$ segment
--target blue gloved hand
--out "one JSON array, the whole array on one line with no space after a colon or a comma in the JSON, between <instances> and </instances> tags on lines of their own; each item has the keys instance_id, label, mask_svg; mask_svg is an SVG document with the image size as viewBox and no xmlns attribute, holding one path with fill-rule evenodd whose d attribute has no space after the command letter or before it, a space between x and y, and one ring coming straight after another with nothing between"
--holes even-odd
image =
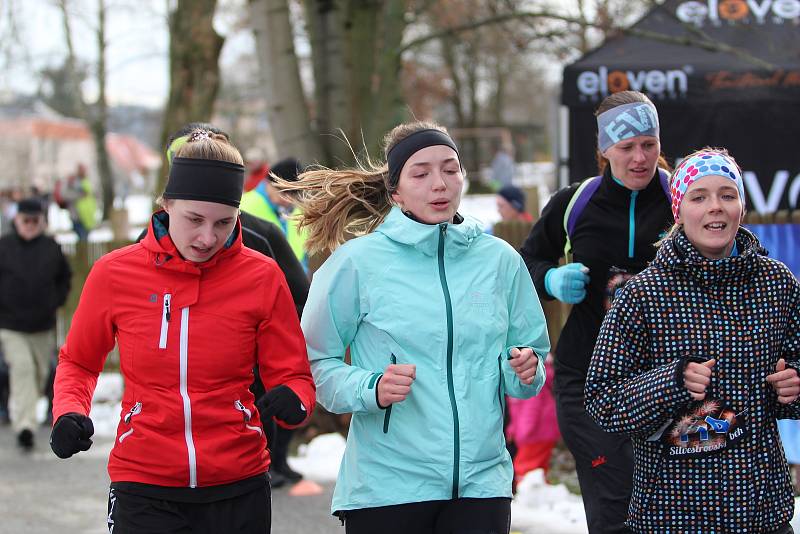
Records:
<instances>
[{"instance_id":1,"label":"blue gloved hand","mask_svg":"<svg viewBox=\"0 0 800 534\"><path fill-rule=\"evenodd\" d=\"M586 291L585 286L589 281L588 268L580 263L570 263L560 267L550 269L545 276L545 289L550 295L563 302L570 304L576 304L581 302L586 296Z\"/></svg>"}]
</instances>

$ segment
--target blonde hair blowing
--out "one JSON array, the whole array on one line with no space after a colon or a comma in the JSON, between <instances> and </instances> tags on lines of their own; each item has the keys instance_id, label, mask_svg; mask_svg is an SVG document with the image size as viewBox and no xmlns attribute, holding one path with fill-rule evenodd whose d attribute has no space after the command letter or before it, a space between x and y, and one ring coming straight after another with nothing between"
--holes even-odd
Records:
<instances>
[{"instance_id":1,"label":"blonde hair blowing","mask_svg":"<svg viewBox=\"0 0 800 534\"><path fill-rule=\"evenodd\" d=\"M320 167L301 173L296 181L290 182L273 176L273 182L279 191L289 197L300 209L299 226L309 232L305 247L309 254L325 251L333 251L351 235L356 236L364 235L374 231L386 217L393 203L388 182L388 168L385 162L386 154L401 140L418 131L426 129L436 129L446 133L446 129L432 122L418 121L399 125L386 134L383 140L384 152L384 163L377 164L367 156L362 159L356 158L356 168L337 170Z\"/></svg>"},{"instance_id":2,"label":"blonde hair blowing","mask_svg":"<svg viewBox=\"0 0 800 534\"><path fill-rule=\"evenodd\" d=\"M239 152L224 135L214 133L208 130L197 129L190 132L187 136L187 141L179 148L174 157L222 161L235 164L244 165L243 158ZM164 208L169 200L164 198L163 194L156 199L156 204Z\"/></svg>"}]
</instances>

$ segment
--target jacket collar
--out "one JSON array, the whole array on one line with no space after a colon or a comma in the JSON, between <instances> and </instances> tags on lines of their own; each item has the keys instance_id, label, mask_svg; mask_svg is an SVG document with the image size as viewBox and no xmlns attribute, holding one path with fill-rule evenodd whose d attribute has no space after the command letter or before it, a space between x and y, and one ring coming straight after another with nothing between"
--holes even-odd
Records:
<instances>
[{"instance_id":1,"label":"jacket collar","mask_svg":"<svg viewBox=\"0 0 800 534\"><path fill-rule=\"evenodd\" d=\"M165 211L161 210L152 215L149 230L141 242L142 246L151 254L153 263L158 267L173 270L198 274L204 269L212 267L222 260L239 252L242 247L241 234L241 224L238 218L234 230L221 250L204 263L196 263L186 260L181 257L168 232L169 224L169 216Z\"/></svg>"},{"instance_id":2,"label":"jacket collar","mask_svg":"<svg viewBox=\"0 0 800 534\"><path fill-rule=\"evenodd\" d=\"M602 176L602 180L601 187L611 199L617 199L622 202L626 203L630 201L632 191L619 183L614 179L611 173L610 165L607 165ZM665 194L660 182L658 167L653 176L645 189L639 191L640 198L644 197L648 197L652 195L658 195L663 198Z\"/></svg>"},{"instance_id":3,"label":"jacket collar","mask_svg":"<svg viewBox=\"0 0 800 534\"><path fill-rule=\"evenodd\" d=\"M394 206L376 231L383 234L393 241L413 247L429 256L436 256L438 249L439 237L442 227L446 227L446 251L449 256L456 256L465 252L477 237L482 234L482 226L478 220L469 216L463 217L456 213L455 219L462 221L456 224L450 223L430 224L420 223L405 215L398 206Z\"/></svg>"},{"instance_id":4,"label":"jacket collar","mask_svg":"<svg viewBox=\"0 0 800 534\"><path fill-rule=\"evenodd\" d=\"M753 275L756 269L758 261L758 256L768 254L752 233L744 227L740 227L735 238L739 255L720 259L710 259L702 256L691 243L682 230L678 231L660 247L655 260L655 264L669 270L682 271L705 286L710 286L722 284L739 284Z\"/></svg>"}]
</instances>

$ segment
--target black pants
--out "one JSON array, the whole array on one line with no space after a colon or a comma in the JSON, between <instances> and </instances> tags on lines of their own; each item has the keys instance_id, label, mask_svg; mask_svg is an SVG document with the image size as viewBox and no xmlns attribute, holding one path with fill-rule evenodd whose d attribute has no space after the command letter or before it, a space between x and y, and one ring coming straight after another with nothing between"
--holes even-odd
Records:
<instances>
[{"instance_id":1,"label":"black pants","mask_svg":"<svg viewBox=\"0 0 800 534\"><path fill-rule=\"evenodd\" d=\"M111 489L109 493L108 510L108 526L110 534L245 534L271 534L271 497L269 485L257 490L228 499L206 503L189 503L155 499Z\"/></svg>"},{"instance_id":2,"label":"black pants","mask_svg":"<svg viewBox=\"0 0 800 534\"><path fill-rule=\"evenodd\" d=\"M432 534L508 534L510 529L510 499L506 498L462 498L453 500L431 501L345 511L341 513L346 529L346 534Z\"/></svg>"},{"instance_id":3,"label":"black pants","mask_svg":"<svg viewBox=\"0 0 800 534\"><path fill-rule=\"evenodd\" d=\"M607 433L598 426L584 408L584 378L559 369L556 374L556 408L559 427L564 441L574 457L586 515L589 534L614 534L631 532L624 524L627 518L633 483L633 453L630 439L622 435Z\"/></svg>"}]
</instances>

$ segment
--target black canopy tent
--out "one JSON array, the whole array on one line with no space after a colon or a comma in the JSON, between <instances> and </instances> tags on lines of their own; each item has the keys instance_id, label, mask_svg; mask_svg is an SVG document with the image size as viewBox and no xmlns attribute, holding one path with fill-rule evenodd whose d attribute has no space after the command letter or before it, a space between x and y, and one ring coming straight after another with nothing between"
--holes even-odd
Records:
<instances>
[{"instance_id":1,"label":"black canopy tent","mask_svg":"<svg viewBox=\"0 0 800 534\"><path fill-rule=\"evenodd\" d=\"M671 163L690 152L708 145L728 148L744 170L749 208L764 213L797 206L800 193L800 0L708 0L704 1L669 0L652 10L632 27L633 32L612 39L564 69L562 102L568 109L568 154L564 154L570 183L596 174L596 122L593 113L600 101L610 93L627 89L639 90L648 94L659 110L662 149ZM699 31L724 50L714 50L697 44L702 38ZM692 40L686 44L673 42L681 39Z\"/></svg>"}]
</instances>

